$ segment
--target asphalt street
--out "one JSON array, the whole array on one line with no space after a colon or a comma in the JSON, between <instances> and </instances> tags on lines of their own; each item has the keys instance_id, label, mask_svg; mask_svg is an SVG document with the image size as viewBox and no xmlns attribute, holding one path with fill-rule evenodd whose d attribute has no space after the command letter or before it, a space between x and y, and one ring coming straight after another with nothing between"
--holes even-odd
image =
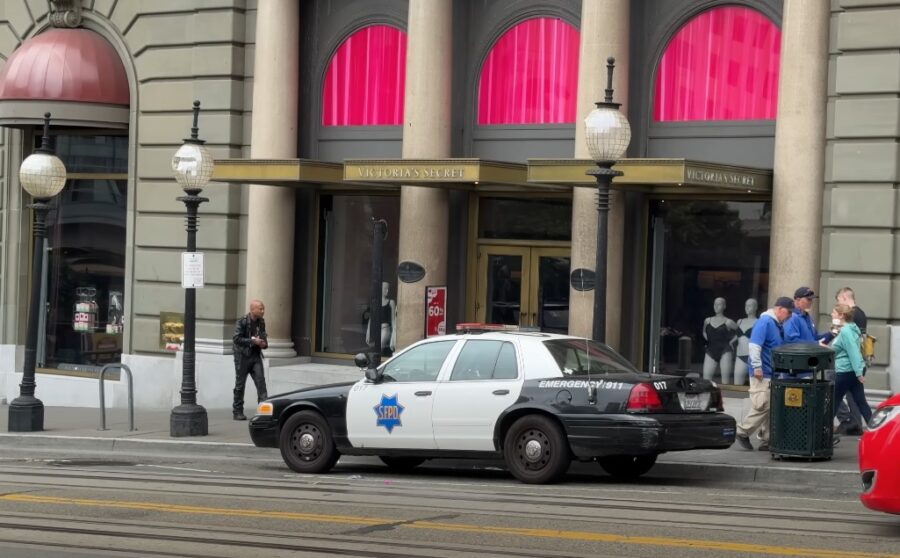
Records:
<instances>
[{"instance_id":1,"label":"asphalt street","mask_svg":"<svg viewBox=\"0 0 900 558\"><path fill-rule=\"evenodd\" d=\"M545 486L521 485L495 463L434 461L410 474L393 473L376 460L364 458L343 459L329 475L298 475L285 468L277 453L266 452L240 457L212 455L178 456L170 453L105 455L101 452L58 449L5 449L0 460L0 555L7 557L179 556L224 558L260 554L268 556L453 557L636 557L699 558L753 556L795 556L850 558L895 556L900 538L900 518L868 511L859 504L855 492L827 486L746 484L725 485L712 481L667 478L652 471L638 482L617 482L585 463L575 467L561 484Z\"/></svg>"}]
</instances>

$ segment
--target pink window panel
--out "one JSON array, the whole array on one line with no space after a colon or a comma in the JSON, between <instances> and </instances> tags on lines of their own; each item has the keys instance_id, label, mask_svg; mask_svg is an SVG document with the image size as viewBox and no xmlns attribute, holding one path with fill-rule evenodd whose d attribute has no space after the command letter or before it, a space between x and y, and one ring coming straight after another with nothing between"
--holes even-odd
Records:
<instances>
[{"instance_id":1,"label":"pink window panel","mask_svg":"<svg viewBox=\"0 0 900 558\"><path fill-rule=\"evenodd\" d=\"M659 65L655 88L654 120L659 121L695 121L772 119L776 118L781 38L781 31L774 23L758 11L742 7L721 7L702 13L681 28L668 45Z\"/></svg>"},{"instance_id":2,"label":"pink window panel","mask_svg":"<svg viewBox=\"0 0 900 558\"><path fill-rule=\"evenodd\" d=\"M481 71L478 95L478 125L574 123L576 115L577 83L580 33L576 28L560 19L542 17L527 20L511 28L493 45Z\"/></svg>"},{"instance_id":3,"label":"pink window panel","mask_svg":"<svg viewBox=\"0 0 900 558\"><path fill-rule=\"evenodd\" d=\"M372 25L356 31L342 43L330 61L325 77L323 92L323 126L353 126L402 125L403 120L407 42L406 32L387 25Z\"/></svg>"}]
</instances>

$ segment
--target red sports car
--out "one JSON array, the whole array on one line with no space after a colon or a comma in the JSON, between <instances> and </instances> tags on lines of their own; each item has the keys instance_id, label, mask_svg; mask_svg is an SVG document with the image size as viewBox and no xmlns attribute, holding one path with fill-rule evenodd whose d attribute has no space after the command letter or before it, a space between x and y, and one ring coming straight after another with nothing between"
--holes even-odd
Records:
<instances>
[{"instance_id":1,"label":"red sports car","mask_svg":"<svg viewBox=\"0 0 900 558\"><path fill-rule=\"evenodd\" d=\"M864 490L860 497L863 504L871 509L900 515L900 393L879 405L870 422L869 429L862 438L859 448L859 462Z\"/></svg>"}]
</instances>

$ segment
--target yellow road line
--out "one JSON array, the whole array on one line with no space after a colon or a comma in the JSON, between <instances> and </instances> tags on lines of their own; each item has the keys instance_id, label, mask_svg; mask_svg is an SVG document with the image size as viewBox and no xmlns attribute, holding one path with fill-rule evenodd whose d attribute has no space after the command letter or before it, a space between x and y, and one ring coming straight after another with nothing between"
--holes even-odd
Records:
<instances>
[{"instance_id":1,"label":"yellow road line","mask_svg":"<svg viewBox=\"0 0 900 558\"><path fill-rule=\"evenodd\" d=\"M900 558L900 555L779 546L691 539L619 535L607 533L546 529L484 526L421 521L399 523L398 527L439 531L503 535L524 537L665 547L691 548L699 550L722 551L797 557L822 558ZM396 519L259 510L204 507L195 506L109 500L65 498L22 494L0 495L0 501L41 504L67 505L152 511L167 513L200 514L233 517L249 517L361 525L367 526L397 523Z\"/></svg>"}]
</instances>

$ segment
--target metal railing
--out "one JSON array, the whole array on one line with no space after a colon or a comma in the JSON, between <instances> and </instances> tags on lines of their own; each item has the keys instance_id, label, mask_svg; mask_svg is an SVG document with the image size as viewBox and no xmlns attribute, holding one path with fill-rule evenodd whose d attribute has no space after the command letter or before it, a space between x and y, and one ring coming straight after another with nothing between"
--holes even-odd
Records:
<instances>
[{"instance_id":1,"label":"metal railing","mask_svg":"<svg viewBox=\"0 0 900 558\"><path fill-rule=\"evenodd\" d=\"M133 385L133 376L128 366L120 363L112 363L103 366L99 374L99 397L101 416L101 425L100 430L107 430L106 425L105 403L104 382L105 373L109 370L114 368L118 368L126 372L128 380L128 401L129 423L129 431L135 431L134 422Z\"/></svg>"}]
</instances>

